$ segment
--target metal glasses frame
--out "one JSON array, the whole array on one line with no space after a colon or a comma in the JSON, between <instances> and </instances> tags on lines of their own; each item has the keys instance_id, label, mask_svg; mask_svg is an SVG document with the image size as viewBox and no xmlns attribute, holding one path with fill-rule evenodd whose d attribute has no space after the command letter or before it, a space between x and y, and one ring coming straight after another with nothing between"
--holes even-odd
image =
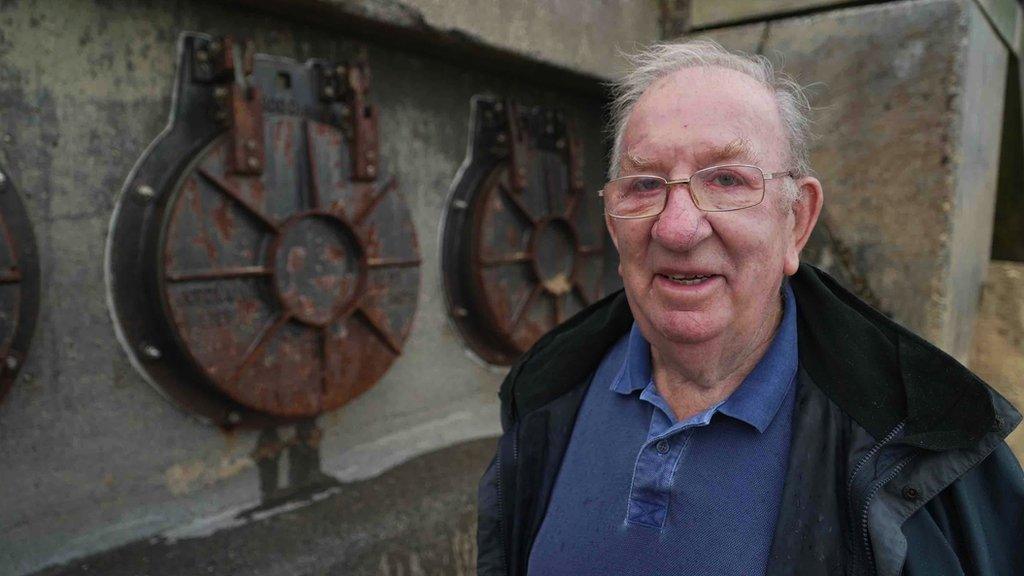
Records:
<instances>
[{"instance_id":1,"label":"metal glasses frame","mask_svg":"<svg viewBox=\"0 0 1024 576\"><path fill-rule=\"evenodd\" d=\"M624 176L610 180L605 184L605 188L612 183L633 178L655 178L663 181L665 188L665 201L656 213L640 216L623 216L611 214L605 208L604 213L610 217L618 219L641 219L654 217L660 215L667 205L667 199L668 193L672 186L678 184L688 184L687 188L692 201L699 210L706 212L726 212L742 210L759 205L764 199L767 181L787 176L795 179L795 170L766 173L764 169L754 165L742 164L723 164L700 169L689 176L675 180L669 180L660 176L644 174L639 174ZM702 208L693 192L691 181L694 177L702 173L724 168L753 168L758 170L762 177L761 198L755 203L744 207L718 210ZM604 198L604 188L597 191L599 197Z\"/></svg>"}]
</instances>

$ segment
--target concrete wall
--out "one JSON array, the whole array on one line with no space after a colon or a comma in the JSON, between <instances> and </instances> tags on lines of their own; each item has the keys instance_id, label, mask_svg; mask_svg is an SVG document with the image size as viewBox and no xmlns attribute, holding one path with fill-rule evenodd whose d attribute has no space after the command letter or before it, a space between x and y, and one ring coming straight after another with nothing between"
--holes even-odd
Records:
<instances>
[{"instance_id":1,"label":"concrete wall","mask_svg":"<svg viewBox=\"0 0 1024 576\"><path fill-rule=\"evenodd\" d=\"M764 54L809 88L814 132L820 136L811 147L811 162L825 186L825 210L807 253L810 259L824 266L876 306L962 360L968 357L973 325L991 243L1008 52L978 6L969 0L922 0L831 10L809 15L704 32L731 47Z\"/></svg>"},{"instance_id":2,"label":"concrete wall","mask_svg":"<svg viewBox=\"0 0 1024 576\"><path fill-rule=\"evenodd\" d=\"M990 264L981 301L981 307L976 326L969 367L981 377L992 385L1017 407L1024 407L1024 262L994 261ZM1020 461L1024 463L1024 426L1020 426L1008 437L1008 442Z\"/></svg>"},{"instance_id":3,"label":"concrete wall","mask_svg":"<svg viewBox=\"0 0 1024 576\"><path fill-rule=\"evenodd\" d=\"M603 169L601 89L591 78L611 71L604 40L647 34L643 10L632 10L620 30L613 29L628 3L559 2L551 11L530 12L510 2L477 15L479 27L468 31L484 39L459 57L465 39L428 35L451 49L425 56L392 37L371 43L345 26L345 13L333 12L335 19L314 17L326 2L295 2L284 16L279 2L133 2L25 0L0 6L0 165L23 193L38 238L43 276L42 306L31 353L14 387L0 406L0 574L21 574L143 538L207 541L208 552L226 545L207 536L318 501L334 502L333 494L371 494L378 511L402 505L406 514L348 513L351 499L327 519L321 553L335 570L388 571L394 557L411 564L405 550L416 551L423 570L442 570L451 555L423 552L423 542L470 542L472 486L486 462L488 450L467 442L499 433L496 391L503 374L471 360L447 319L438 276L437 233L442 204L466 149L470 96L490 92L566 109L581 127L588 164L587 189L598 188ZM374 79L373 97L380 108L382 149L412 210L423 257L419 309L403 355L373 389L342 409L300 426L262 432L280 436L288 448L273 462L253 458L261 432L227 432L203 425L165 400L134 372L116 341L105 301L103 249L114 201L136 159L166 124L176 60L175 42L182 29L253 37L260 51L297 58L344 58L366 45ZM444 484L451 490L416 491L425 473L415 466L387 477L386 490L372 491L365 482L403 462L449 446L456 451L423 464L436 473L463 457ZM173 564L183 557L172 552L165 569L185 573L246 571L243 560L212 555L208 564ZM467 29L460 6L423 2L426 20ZM369 12L382 27L400 28L415 20L416 9L391 3L392 12ZM555 35L574 11L591 19L560 40ZM581 70L559 69L506 54L506 47ZM501 36L504 21L518 22L515 33ZM90 562L82 560L66 570L86 571ZM509 74L495 62L508 62L519 71ZM301 548L294 549L298 570L303 569ZM531 34L555 38L531 44ZM473 59L476 52L490 54L490 60ZM130 556L144 564L146 553Z\"/></svg>"}]
</instances>

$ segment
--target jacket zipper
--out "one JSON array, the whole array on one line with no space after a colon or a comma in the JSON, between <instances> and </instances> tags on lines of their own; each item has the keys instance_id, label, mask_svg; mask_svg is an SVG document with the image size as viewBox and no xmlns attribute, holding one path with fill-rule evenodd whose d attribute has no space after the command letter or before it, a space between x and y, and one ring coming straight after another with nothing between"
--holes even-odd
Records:
<instances>
[{"instance_id":1,"label":"jacket zipper","mask_svg":"<svg viewBox=\"0 0 1024 576\"><path fill-rule=\"evenodd\" d=\"M871 502L881 487L894 477L909 461L909 457L902 460L882 482L876 481L871 487L865 500L860 517L860 526L864 556L868 561L867 566L875 573L873 557L868 530L868 510ZM852 513L855 509L853 499L853 485L857 476L861 471L878 453L882 448L894 440L905 427L907 422L903 421L898 424L880 441L875 444L856 464L847 482L847 490L848 508Z\"/></svg>"},{"instance_id":2,"label":"jacket zipper","mask_svg":"<svg viewBox=\"0 0 1024 576\"><path fill-rule=\"evenodd\" d=\"M511 576L510 569L510 564L508 554L508 547L510 543L506 537L506 532L505 527L506 521L504 501L503 474L503 451L499 449L497 456L496 468L497 480L496 485L497 489L498 507L498 532L502 538L501 555L502 559L503 571L506 575ZM513 452L512 455L512 470L516 470L518 463L518 431L514 431L512 435Z\"/></svg>"},{"instance_id":3,"label":"jacket zipper","mask_svg":"<svg viewBox=\"0 0 1024 576\"><path fill-rule=\"evenodd\" d=\"M869 566L873 573L877 574L877 570L874 565L874 557L868 530L868 514L870 504L881 488L897 476L904 467L913 459L914 455L910 455L905 457L896 464L884 478L875 482L872 486L865 500L860 519L861 521L861 528L862 544Z\"/></svg>"}]
</instances>

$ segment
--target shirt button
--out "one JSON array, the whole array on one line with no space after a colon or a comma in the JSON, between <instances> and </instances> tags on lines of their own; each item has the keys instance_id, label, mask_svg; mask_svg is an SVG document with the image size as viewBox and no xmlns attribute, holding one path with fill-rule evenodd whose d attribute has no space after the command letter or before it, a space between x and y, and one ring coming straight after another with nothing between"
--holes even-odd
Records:
<instances>
[{"instance_id":1,"label":"shirt button","mask_svg":"<svg viewBox=\"0 0 1024 576\"><path fill-rule=\"evenodd\" d=\"M661 454L665 454L669 452L670 446L668 441L664 439L657 442L656 447L657 451Z\"/></svg>"}]
</instances>

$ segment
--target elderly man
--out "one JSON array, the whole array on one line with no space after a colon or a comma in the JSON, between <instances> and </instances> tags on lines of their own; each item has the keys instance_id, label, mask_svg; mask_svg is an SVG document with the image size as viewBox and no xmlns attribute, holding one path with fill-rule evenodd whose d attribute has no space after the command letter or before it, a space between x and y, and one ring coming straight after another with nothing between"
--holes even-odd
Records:
<instances>
[{"instance_id":1,"label":"elderly man","mask_svg":"<svg viewBox=\"0 0 1024 576\"><path fill-rule=\"evenodd\" d=\"M729 53L711 42L657 45L637 58L635 70L618 85L611 178L602 191L608 230L618 250L624 291L607 297L546 336L510 372L501 390L504 434L480 487L479 573L484 575L851 574L907 575L1024 574L1024 474L1002 439L1021 419L1013 407L954 360L858 300L823 273L798 261L823 206L822 186L807 168L805 102L797 85L775 75L767 60Z\"/></svg>"}]
</instances>

